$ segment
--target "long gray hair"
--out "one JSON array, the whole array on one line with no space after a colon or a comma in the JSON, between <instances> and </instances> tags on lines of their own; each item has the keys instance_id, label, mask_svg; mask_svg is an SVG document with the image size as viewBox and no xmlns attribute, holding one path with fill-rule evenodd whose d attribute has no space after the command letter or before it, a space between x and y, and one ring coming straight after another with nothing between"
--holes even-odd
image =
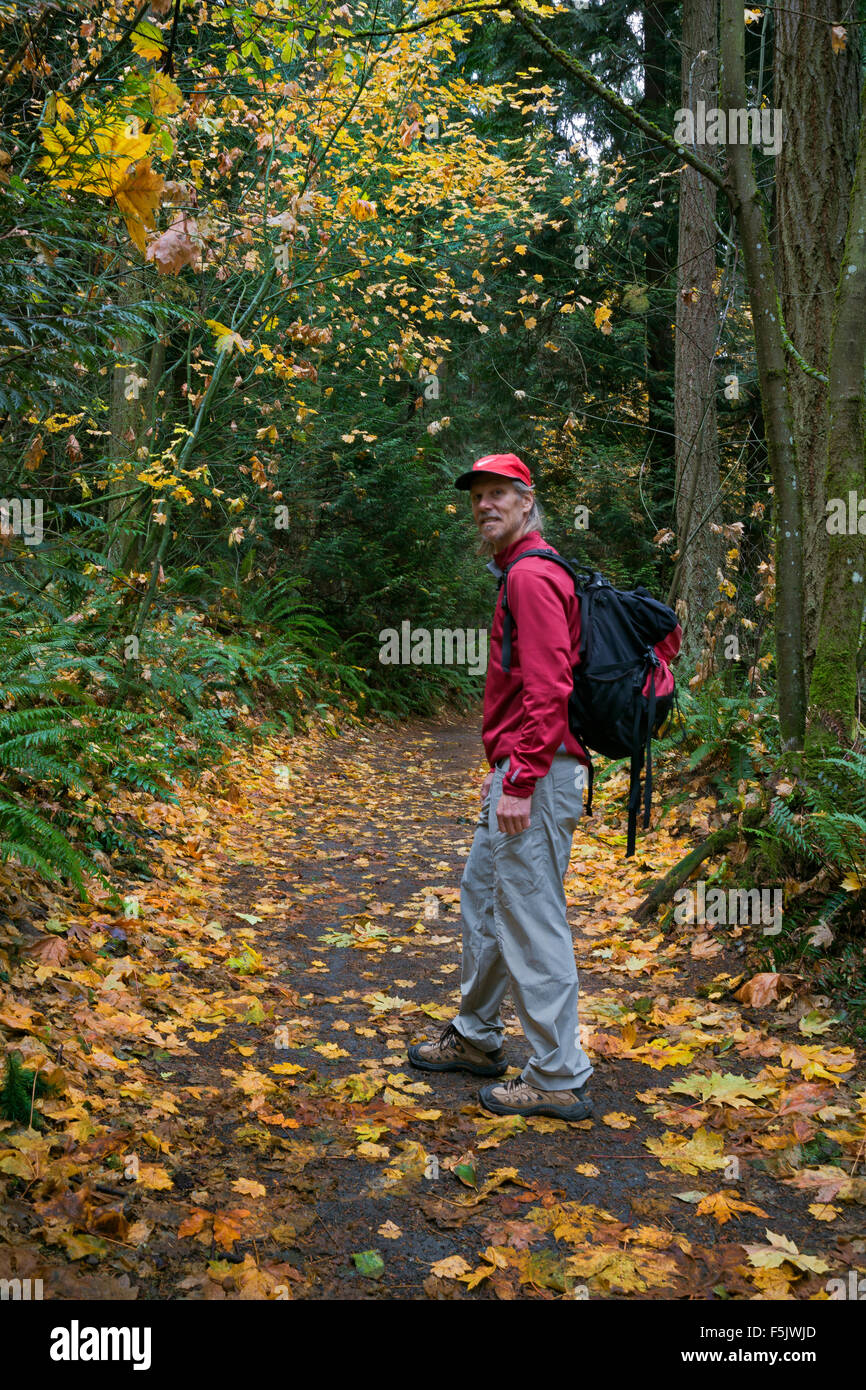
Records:
<instances>
[{"instance_id":1,"label":"long gray hair","mask_svg":"<svg viewBox=\"0 0 866 1390\"><path fill-rule=\"evenodd\" d=\"M543 511L534 496L533 489L520 480L510 479L511 486L521 497L532 496L533 502L531 509L526 518L521 535L536 530L543 533L544 517ZM476 554L489 557L493 555L495 548L492 542L481 536L476 548Z\"/></svg>"}]
</instances>

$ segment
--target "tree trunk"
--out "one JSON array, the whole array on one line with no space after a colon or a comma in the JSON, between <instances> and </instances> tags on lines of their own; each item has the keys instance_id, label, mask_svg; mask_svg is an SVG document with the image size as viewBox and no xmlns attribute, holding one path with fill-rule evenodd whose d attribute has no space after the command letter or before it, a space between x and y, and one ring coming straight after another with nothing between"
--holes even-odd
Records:
<instances>
[{"instance_id":1,"label":"tree trunk","mask_svg":"<svg viewBox=\"0 0 866 1390\"><path fill-rule=\"evenodd\" d=\"M776 567L775 644L779 719L784 748L803 748L806 706L802 624L803 598L803 569L801 503L794 432L774 267L750 146L729 142L727 147L730 193L741 241L749 290L770 470L774 488L774 528ZM721 0L722 107L727 113L746 109L743 6L740 0Z\"/></svg>"},{"instance_id":2,"label":"tree trunk","mask_svg":"<svg viewBox=\"0 0 866 1390\"><path fill-rule=\"evenodd\" d=\"M687 164L680 175L678 261L675 346L676 522L679 555L675 579L668 601L675 601L683 628L683 655L687 662L697 659L702 645L702 621L718 597L717 569L723 564L724 538L710 530L710 523L722 521L715 395L716 384L715 355L718 315L713 289L716 267L716 233L714 222L718 190ZM709 108L715 105L718 78L716 0L683 0L681 107L694 110L699 99ZM712 150L704 144L698 148L704 159L712 159Z\"/></svg>"},{"instance_id":3,"label":"tree trunk","mask_svg":"<svg viewBox=\"0 0 866 1390\"><path fill-rule=\"evenodd\" d=\"M857 660L866 594L866 516L858 510L866 495L866 403L864 399L864 372L866 364L866 121L862 121L853 189L848 214L848 230L836 294L831 335L829 385L829 430L824 495L844 505L845 529L832 527L833 515L827 516L827 562L817 646L810 690L809 751L816 751L836 738L849 742L854 737L857 694ZM866 110L866 83L861 100Z\"/></svg>"},{"instance_id":4,"label":"tree trunk","mask_svg":"<svg viewBox=\"0 0 866 1390\"><path fill-rule=\"evenodd\" d=\"M722 181L715 167L634 110L620 95L600 82L589 69L555 45L515 0L504 0L504 6L537 43L633 126L654 138L660 147L677 154L716 186L725 188L741 238L754 327L759 380L770 467L774 488L774 522L776 561L776 603L775 622L778 711L783 744L788 749L803 747L806 703L802 632L803 587L801 510L794 434L774 267L749 147L728 144L728 177ZM746 110L743 7L740 0L722 0L720 47L724 76L721 106L728 110Z\"/></svg>"},{"instance_id":5,"label":"tree trunk","mask_svg":"<svg viewBox=\"0 0 866 1390\"><path fill-rule=\"evenodd\" d=\"M806 362L826 375L828 371L832 314L846 232L846 213L857 154L859 75L859 46L855 30L849 28L846 50L834 53L828 31L841 13L835 0L815 0L807 6L808 16L797 5L775 11L774 102L782 111L783 141L776 162L776 243L779 290L787 333ZM829 426L827 385L791 362L789 383L803 512L804 596L803 620L807 684L815 653L827 555L825 476ZM803 107L803 93L808 93L808 117Z\"/></svg>"},{"instance_id":6,"label":"tree trunk","mask_svg":"<svg viewBox=\"0 0 866 1390\"><path fill-rule=\"evenodd\" d=\"M674 344L669 307L663 290L670 283L672 267L673 207L663 199L665 205L659 209L645 208L651 215L641 219L646 287L649 293L649 307L645 316L648 455L652 476L658 489L664 489L668 497L675 467L670 397L674 367ZM642 8L643 42L643 98L639 106L644 115L657 122L664 119L668 97L668 70L672 53L668 32L668 24L674 8L669 0L659 0Z\"/></svg>"},{"instance_id":7,"label":"tree trunk","mask_svg":"<svg viewBox=\"0 0 866 1390\"><path fill-rule=\"evenodd\" d=\"M152 348L146 378L140 368L144 349L140 333L126 332L116 343L117 363L111 377L109 455L113 468L113 484L107 499L107 517L110 527L106 558L113 569L128 568L138 561L138 536L125 534L142 508L139 499L128 496L139 470L137 455L152 419L154 405L164 365L164 343L158 338ZM142 267L128 263L118 285L117 299L120 304L128 307L142 301Z\"/></svg>"}]
</instances>

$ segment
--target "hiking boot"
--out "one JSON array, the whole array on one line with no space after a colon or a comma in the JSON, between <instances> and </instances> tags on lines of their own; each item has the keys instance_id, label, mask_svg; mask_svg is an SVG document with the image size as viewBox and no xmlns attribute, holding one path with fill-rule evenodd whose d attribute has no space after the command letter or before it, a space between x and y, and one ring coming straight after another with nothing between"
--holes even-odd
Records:
<instances>
[{"instance_id":1,"label":"hiking boot","mask_svg":"<svg viewBox=\"0 0 866 1390\"><path fill-rule=\"evenodd\" d=\"M593 1107L584 1087L558 1091L540 1090L519 1077L497 1085L489 1085L481 1089L479 1097L483 1106L498 1115L548 1116L570 1121L584 1120L591 1115Z\"/></svg>"},{"instance_id":2,"label":"hiking boot","mask_svg":"<svg viewBox=\"0 0 866 1390\"><path fill-rule=\"evenodd\" d=\"M413 1066L429 1071L467 1071L479 1076L500 1076L508 1069L502 1047L493 1052L486 1052L464 1038L450 1022L436 1040L410 1046L408 1050L409 1061Z\"/></svg>"}]
</instances>

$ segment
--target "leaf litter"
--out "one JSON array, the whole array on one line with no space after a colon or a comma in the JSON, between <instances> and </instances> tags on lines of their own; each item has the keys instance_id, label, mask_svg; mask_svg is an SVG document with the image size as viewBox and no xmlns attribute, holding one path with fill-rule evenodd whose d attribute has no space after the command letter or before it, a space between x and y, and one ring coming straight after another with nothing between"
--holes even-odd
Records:
<instances>
[{"instance_id":1,"label":"leaf litter","mask_svg":"<svg viewBox=\"0 0 866 1390\"><path fill-rule=\"evenodd\" d=\"M86 905L0 865L0 1036L17 1075L40 1078L22 1109L0 1123L0 1277L42 1277L48 1297L197 1299L683 1297L826 1299L826 1277L866 1269L862 1222L866 1101L861 1058L834 1038L837 1022L822 1000L796 1002L796 979L743 971L743 955L725 931L636 923L643 883L669 869L694 842L688 817L645 833L636 862L627 862L616 779L599 792L599 813L577 833L565 887L581 977L581 1031L594 1067L595 1118L573 1127L554 1119L492 1116L480 1106L472 1077L413 1072L405 1047L453 1018L460 984L459 880L477 813L478 735L460 718L441 718L388 729L362 725L336 737L329 726L259 745L252 756L208 771L170 807L130 794L124 809L150 834L153 876L122 884L120 908L98 884ZM520 1026L506 1004L510 1076L523 1062ZM707 797L691 817L713 818Z\"/></svg>"}]
</instances>

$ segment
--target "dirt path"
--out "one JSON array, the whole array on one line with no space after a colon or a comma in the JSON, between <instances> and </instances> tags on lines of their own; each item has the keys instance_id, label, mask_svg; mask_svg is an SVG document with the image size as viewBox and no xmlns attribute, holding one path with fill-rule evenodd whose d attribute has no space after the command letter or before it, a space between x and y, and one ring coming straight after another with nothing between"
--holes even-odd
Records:
<instances>
[{"instance_id":1,"label":"dirt path","mask_svg":"<svg viewBox=\"0 0 866 1390\"><path fill-rule=\"evenodd\" d=\"M9 979L0 998L0 1026L27 1063L59 1068L54 1093L37 1103L44 1127L0 1126L0 1186L6 1186L0 1229L0 1276L42 1277L53 1297L226 1298L682 1298L827 1297L827 1279L866 1269L862 1228L864 1107L863 1072L834 1030L805 1034L799 1022L814 1000L750 1010L731 997L745 970L742 948L757 929L635 927L636 884L670 866L691 843L689 832L645 835L634 863L625 862L621 788L577 834L567 888L580 970L583 1035L594 1064L592 1122L496 1119L479 1106L473 1077L419 1074L406 1063L407 1042L438 1030L456 1011L460 955L459 880L474 828L481 763L475 724L448 719L270 744L206 778L178 809L141 805L137 813L159 832L162 861L153 880L129 883L126 916L56 900L37 937L18 912L5 932ZM506 1011L508 1055L515 1075L526 1056L517 1019Z\"/></svg>"}]
</instances>

